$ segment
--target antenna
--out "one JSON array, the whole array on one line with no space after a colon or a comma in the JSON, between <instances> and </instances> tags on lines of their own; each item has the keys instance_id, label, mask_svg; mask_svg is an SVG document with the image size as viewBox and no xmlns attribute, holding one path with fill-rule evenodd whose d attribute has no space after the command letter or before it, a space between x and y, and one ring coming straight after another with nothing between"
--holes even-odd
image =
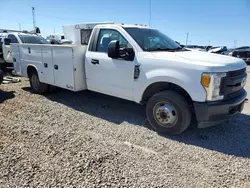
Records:
<instances>
[{"instance_id":1,"label":"antenna","mask_svg":"<svg viewBox=\"0 0 250 188\"><path fill-rule=\"evenodd\" d=\"M33 23L34 31L36 29L36 25L35 14L35 7L32 7L32 13L33 19Z\"/></svg>"},{"instance_id":2,"label":"antenna","mask_svg":"<svg viewBox=\"0 0 250 188\"><path fill-rule=\"evenodd\" d=\"M234 48L238 47L237 46L237 40L234 40Z\"/></svg>"},{"instance_id":3,"label":"antenna","mask_svg":"<svg viewBox=\"0 0 250 188\"><path fill-rule=\"evenodd\" d=\"M186 44L187 46L188 42L189 33L187 33L186 40Z\"/></svg>"},{"instance_id":4,"label":"antenna","mask_svg":"<svg viewBox=\"0 0 250 188\"><path fill-rule=\"evenodd\" d=\"M19 22L19 29L21 32L21 24Z\"/></svg>"}]
</instances>

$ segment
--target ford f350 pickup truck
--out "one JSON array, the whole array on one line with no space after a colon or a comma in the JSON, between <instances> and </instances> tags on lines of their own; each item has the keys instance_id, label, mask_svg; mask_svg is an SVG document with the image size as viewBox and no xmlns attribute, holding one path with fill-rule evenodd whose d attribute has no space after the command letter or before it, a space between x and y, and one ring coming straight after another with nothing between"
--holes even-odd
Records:
<instances>
[{"instance_id":1,"label":"ford f350 pickup truck","mask_svg":"<svg viewBox=\"0 0 250 188\"><path fill-rule=\"evenodd\" d=\"M16 44L12 44L14 67L17 74L29 78L31 87L35 93L41 94L46 93L51 85L74 91L89 90L117 97L146 105L146 112L147 118L151 125L160 134L179 134L188 128L193 118L200 129L205 127L222 123L242 111L247 94L244 88L246 81L246 63L238 58L196 51L191 51L181 47L173 40L158 30L141 25L107 24L83 24L74 29L81 29L83 34L86 28L88 40L84 35L86 44L68 45Z\"/></svg>"}]
</instances>

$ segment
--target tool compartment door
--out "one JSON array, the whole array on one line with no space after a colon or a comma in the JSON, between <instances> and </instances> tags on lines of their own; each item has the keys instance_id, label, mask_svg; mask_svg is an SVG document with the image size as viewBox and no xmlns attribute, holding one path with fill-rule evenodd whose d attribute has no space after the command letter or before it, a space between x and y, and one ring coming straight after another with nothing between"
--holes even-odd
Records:
<instances>
[{"instance_id":1,"label":"tool compartment door","mask_svg":"<svg viewBox=\"0 0 250 188\"><path fill-rule=\"evenodd\" d=\"M28 66L32 66L36 68L39 78L40 82L45 83L45 80L42 73L43 69L42 60L41 47L40 45L26 44L20 44L19 46L20 60L22 65L23 75L23 76L28 77L27 68Z\"/></svg>"},{"instance_id":2,"label":"tool compartment door","mask_svg":"<svg viewBox=\"0 0 250 188\"><path fill-rule=\"evenodd\" d=\"M12 51L13 63L14 69L17 75L23 76L22 75L22 65L20 59L19 46L15 44L11 44Z\"/></svg>"},{"instance_id":3,"label":"tool compartment door","mask_svg":"<svg viewBox=\"0 0 250 188\"><path fill-rule=\"evenodd\" d=\"M43 63L42 68L42 72L44 80L44 82L48 84L53 85L55 84L54 77L54 73L53 69L54 69L53 63L52 48L51 46L42 46L42 61Z\"/></svg>"},{"instance_id":4,"label":"tool compartment door","mask_svg":"<svg viewBox=\"0 0 250 188\"><path fill-rule=\"evenodd\" d=\"M54 72L55 86L75 91L74 81L74 77L73 54L73 49L70 47L61 47L57 46L52 50L53 54L53 68Z\"/></svg>"}]
</instances>

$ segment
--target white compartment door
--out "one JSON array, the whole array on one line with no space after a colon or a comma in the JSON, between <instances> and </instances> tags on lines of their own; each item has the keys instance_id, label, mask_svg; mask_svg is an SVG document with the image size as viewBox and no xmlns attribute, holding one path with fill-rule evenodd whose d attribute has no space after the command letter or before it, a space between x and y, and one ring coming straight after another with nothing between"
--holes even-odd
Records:
<instances>
[{"instance_id":1,"label":"white compartment door","mask_svg":"<svg viewBox=\"0 0 250 188\"><path fill-rule=\"evenodd\" d=\"M58 48L53 48L53 65L54 71L55 85L59 87L71 90L75 90L74 81L74 76L73 57L73 53L72 48L62 47L56 47Z\"/></svg>"},{"instance_id":2,"label":"white compartment door","mask_svg":"<svg viewBox=\"0 0 250 188\"><path fill-rule=\"evenodd\" d=\"M22 74L22 68L21 63L19 50L19 46L15 45L10 46L12 47L12 48L13 64L15 72L16 72L16 74L21 76Z\"/></svg>"},{"instance_id":3,"label":"white compartment door","mask_svg":"<svg viewBox=\"0 0 250 188\"><path fill-rule=\"evenodd\" d=\"M43 63L42 68L42 72L44 80L45 83L53 85L55 84L54 75L53 68L54 70L53 61L52 50L50 46L46 47L47 46L43 46L42 49L42 61Z\"/></svg>"}]
</instances>

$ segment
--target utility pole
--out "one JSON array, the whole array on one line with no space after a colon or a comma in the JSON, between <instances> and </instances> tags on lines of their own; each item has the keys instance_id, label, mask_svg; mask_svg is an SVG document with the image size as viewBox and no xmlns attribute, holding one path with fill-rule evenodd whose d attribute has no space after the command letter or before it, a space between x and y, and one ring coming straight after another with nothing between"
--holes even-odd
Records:
<instances>
[{"instance_id":1,"label":"utility pole","mask_svg":"<svg viewBox=\"0 0 250 188\"><path fill-rule=\"evenodd\" d=\"M19 29L21 32L21 24L19 22Z\"/></svg>"},{"instance_id":2,"label":"utility pole","mask_svg":"<svg viewBox=\"0 0 250 188\"><path fill-rule=\"evenodd\" d=\"M237 40L234 40L234 48L238 47L237 46Z\"/></svg>"},{"instance_id":3,"label":"utility pole","mask_svg":"<svg viewBox=\"0 0 250 188\"><path fill-rule=\"evenodd\" d=\"M151 0L149 0L149 28L151 25Z\"/></svg>"},{"instance_id":4,"label":"utility pole","mask_svg":"<svg viewBox=\"0 0 250 188\"><path fill-rule=\"evenodd\" d=\"M187 46L188 42L189 33L187 33L186 38L186 44Z\"/></svg>"},{"instance_id":5,"label":"utility pole","mask_svg":"<svg viewBox=\"0 0 250 188\"><path fill-rule=\"evenodd\" d=\"M35 7L32 7L32 13L33 19L33 23L34 31L36 29L36 25L35 14Z\"/></svg>"}]
</instances>

